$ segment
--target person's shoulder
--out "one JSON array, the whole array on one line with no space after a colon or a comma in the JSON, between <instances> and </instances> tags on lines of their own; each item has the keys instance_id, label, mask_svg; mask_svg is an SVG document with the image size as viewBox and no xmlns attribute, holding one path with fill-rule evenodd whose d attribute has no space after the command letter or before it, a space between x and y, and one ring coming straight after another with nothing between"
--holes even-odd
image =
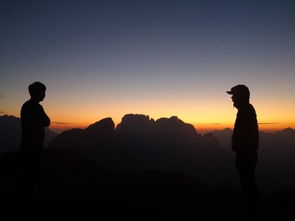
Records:
<instances>
[{"instance_id":1,"label":"person's shoulder","mask_svg":"<svg viewBox=\"0 0 295 221\"><path fill-rule=\"evenodd\" d=\"M25 108L31 106L31 104L30 100L27 100L22 106L22 108Z\"/></svg>"},{"instance_id":2,"label":"person's shoulder","mask_svg":"<svg viewBox=\"0 0 295 221\"><path fill-rule=\"evenodd\" d=\"M31 100L27 100L22 106L22 109L35 109L38 108L36 109L41 108L43 107L38 103L32 102Z\"/></svg>"}]
</instances>

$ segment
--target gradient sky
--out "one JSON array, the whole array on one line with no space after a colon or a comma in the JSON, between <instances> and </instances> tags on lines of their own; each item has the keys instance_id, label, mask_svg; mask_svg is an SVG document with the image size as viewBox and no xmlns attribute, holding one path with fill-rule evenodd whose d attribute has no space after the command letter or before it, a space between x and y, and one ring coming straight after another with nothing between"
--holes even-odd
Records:
<instances>
[{"instance_id":1,"label":"gradient sky","mask_svg":"<svg viewBox=\"0 0 295 221\"><path fill-rule=\"evenodd\" d=\"M19 116L21 105L29 98L26 86L35 81L40 81L47 85L47 96L42 104L53 122L51 128L60 128L83 127L105 117L112 117L117 124L126 113L146 114L155 119L176 115L184 121L195 125L197 129L219 129L233 126L236 113L230 98L225 91L237 84L246 84L251 90L251 103L255 106L261 129L280 129L286 127L295 127L295 43L295 1L259 1L219 0L187 1L183 0L175 1L123 1L89 1L85 0L77 1L27 1L1 0L0 5L0 115L5 114Z\"/></svg>"}]
</instances>

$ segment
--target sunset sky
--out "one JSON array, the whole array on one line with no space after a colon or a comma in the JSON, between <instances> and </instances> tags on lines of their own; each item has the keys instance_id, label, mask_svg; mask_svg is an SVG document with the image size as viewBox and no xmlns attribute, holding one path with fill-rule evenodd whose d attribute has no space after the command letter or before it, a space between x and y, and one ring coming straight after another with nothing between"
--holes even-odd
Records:
<instances>
[{"instance_id":1,"label":"sunset sky","mask_svg":"<svg viewBox=\"0 0 295 221\"><path fill-rule=\"evenodd\" d=\"M41 103L53 122L50 128L61 130L76 127L84 127L106 117L112 117L115 123L119 123L124 115L130 113L146 114L155 119L162 117L177 116L184 121L195 125L198 131L232 127L235 119L236 111L226 90L237 84L246 84L251 92L251 102L256 110L261 130L295 127L295 1L277 0L253 0L241 1L237 0L167 1L156 0L138 1L111 0L99 1L82 0L78 1L28 1L1 0L0 5L0 115L8 114L19 117L21 105L29 98L27 86L34 81L41 81L47 86L46 99Z\"/></svg>"}]
</instances>

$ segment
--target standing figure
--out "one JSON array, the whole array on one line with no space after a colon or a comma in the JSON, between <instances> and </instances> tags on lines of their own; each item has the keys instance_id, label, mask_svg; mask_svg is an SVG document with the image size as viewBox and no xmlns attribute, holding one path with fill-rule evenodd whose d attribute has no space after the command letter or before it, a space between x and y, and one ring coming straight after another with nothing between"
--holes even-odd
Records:
<instances>
[{"instance_id":1,"label":"standing figure","mask_svg":"<svg viewBox=\"0 0 295 221\"><path fill-rule=\"evenodd\" d=\"M21 112L22 138L21 143L22 162L21 171L21 195L22 203L28 203L36 200L40 179L41 156L44 144L43 144L45 136L45 127L48 127L50 124L50 120L39 103L44 100L46 88L45 85L39 82L35 82L28 87L31 98L22 105ZM22 206L28 206L27 204Z\"/></svg>"},{"instance_id":2,"label":"standing figure","mask_svg":"<svg viewBox=\"0 0 295 221\"><path fill-rule=\"evenodd\" d=\"M238 171L240 179L241 187L244 200L247 208L254 212L258 212L259 206L259 195L255 179L255 167L257 163L257 154L259 143L259 133L257 120L256 113L254 108L249 102L250 97L250 93L248 87L244 85L238 85L231 88L231 90L226 92L232 95L233 106L238 109L232 137L232 149L236 154L236 164Z\"/></svg>"}]
</instances>

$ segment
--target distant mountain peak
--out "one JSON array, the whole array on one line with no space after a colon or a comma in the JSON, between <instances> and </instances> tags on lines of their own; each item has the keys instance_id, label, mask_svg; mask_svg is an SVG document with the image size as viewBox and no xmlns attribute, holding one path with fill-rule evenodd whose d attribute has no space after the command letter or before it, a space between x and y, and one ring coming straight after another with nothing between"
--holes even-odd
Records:
<instances>
[{"instance_id":1,"label":"distant mountain peak","mask_svg":"<svg viewBox=\"0 0 295 221\"><path fill-rule=\"evenodd\" d=\"M138 123L142 122L140 123L148 122L152 121L152 122L155 120L151 119L150 119L149 115L139 114L127 114L125 115L124 115L120 124L131 123Z\"/></svg>"},{"instance_id":2,"label":"distant mountain peak","mask_svg":"<svg viewBox=\"0 0 295 221\"><path fill-rule=\"evenodd\" d=\"M88 133L94 134L101 133L103 131L113 131L115 126L114 122L113 122L112 118L108 117L109 118L105 118L90 125L85 129L85 132Z\"/></svg>"},{"instance_id":3,"label":"distant mountain peak","mask_svg":"<svg viewBox=\"0 0 295 221\"><path fill-rule=\"evenodd\" d=\"M139 132L140 130L144 130L149 129L154 126L154 122L156 122L147 115L139 114L126 114L122 119L121 123L118 124L116 130L116 131L123 132L121 131L130 132Z\"/></svg>"},{"instance_id":4,"label":"distant mountain peak","mask_svg":"<svg viewBox=\"0 0 295 221\"><path fill-rule=\"evenodd\" d=\"M163 130L167 132L177 133L181 133L190 135L195 136L193 135L198 134L196 130L192 124L189 124L184 122L176 116L173 116L169 118L161 118L159 119L155 122L158 129Z\"/></svg>"},{"instance_id":5,"label":"distant mountain peak","mask_svg":"<svg viewBox=\"0 0 295 221\"><path fill-rule=\"evenodd\" d=\"M0 116L0 119L5 120L17 120L20 119L12 115L5 115L7 114Z\"/></svg>"},{"instance_id":6,"label":"distant mountain peak","mask_svg":"<svg viewBox=\"0 0 295 221\"><path fill-rule=\"evenodd\" d=\"M295 134L295 130L293 128L287 127L289 128L286 128L282 130L277 132L277 134L289 136L290 134L291 136Z\"/></svg>"},{"instance_id":7,"label":"distant mountain peak","mask_svg":"<svg viewBox=\"0 0 295 221\"><path fill-rule=\"evenodd\" d=\"M289 127L282 130L284 132L295 132L295 130L293 128Z\"/></svg>"}]
</instances>

